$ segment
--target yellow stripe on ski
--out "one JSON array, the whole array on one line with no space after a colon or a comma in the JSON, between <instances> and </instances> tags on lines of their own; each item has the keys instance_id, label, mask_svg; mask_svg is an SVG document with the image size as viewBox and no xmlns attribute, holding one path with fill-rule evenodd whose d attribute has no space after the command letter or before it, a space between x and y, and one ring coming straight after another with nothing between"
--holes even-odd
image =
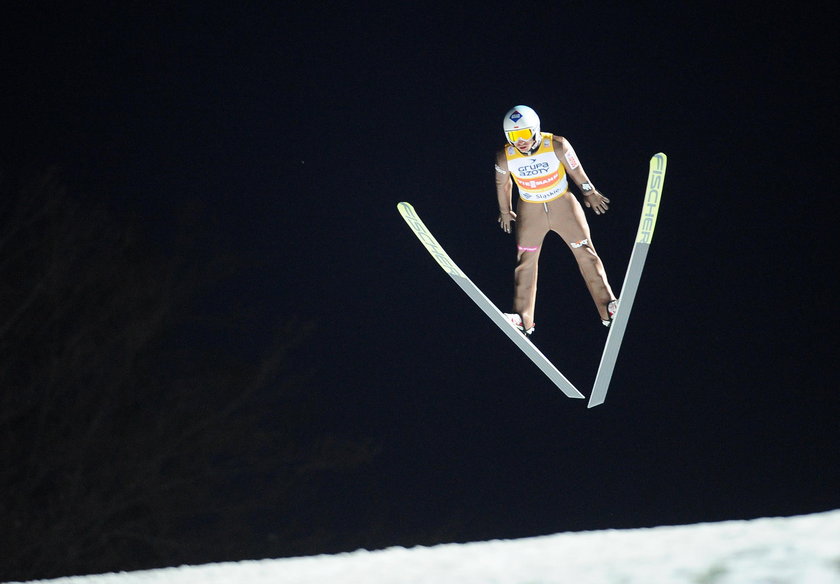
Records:
<instances>
[{"instance_id":1,"label":"yellow stripe on ski","mask_svg":"<svg viewBox=\"0 0 840 584\"><path fill-rule=\"evenodd\" d=\"M397 206L400 213L406 222L430 253L444 270L449 274L465 278L467 277L458 267L432 235L417 214L414 208L410 203L404 202L400 202Z\"/></svg>"},{"instance_id":2,"label":"yellow stripe on ski","mask_svg":"<svg viewBox=\"0 0 840 584\"><path fill-rule=\"evenodd\" d=\"M658 214L660 199L667 163L667 156L661 152L650 158L650 167L645 199L643 213L636 239L636 243L650 244L652 239L653 234Z\"/></svg>"}]
</instances>

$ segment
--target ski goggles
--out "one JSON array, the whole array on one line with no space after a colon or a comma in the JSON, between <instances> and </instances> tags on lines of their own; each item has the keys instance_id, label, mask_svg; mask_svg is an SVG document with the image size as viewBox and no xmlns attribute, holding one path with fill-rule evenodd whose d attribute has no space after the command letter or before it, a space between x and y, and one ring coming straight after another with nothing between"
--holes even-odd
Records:
<instances>
[{"instance_id":1,"label":"ski goggles","mask_svg":"<svg viewBox=\"0 0 840 584\"><path fill-rule=\"evenodd\" d=\"M506 135L509 142L515 143L520 140L528 141L534 138L535 133L534 129L530 128L524 128L522 129L514 130L506 132Z\"/></svg>"}]
</instances>

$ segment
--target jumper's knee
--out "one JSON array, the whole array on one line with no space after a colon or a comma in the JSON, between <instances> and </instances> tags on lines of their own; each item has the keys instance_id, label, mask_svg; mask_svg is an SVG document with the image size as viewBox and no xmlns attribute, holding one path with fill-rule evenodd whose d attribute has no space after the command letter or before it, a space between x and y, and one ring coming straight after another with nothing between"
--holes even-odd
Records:
<instances>
[{"instance_id":1,"label":"jumper's knee","mask_svg":"<svg viewBox=\"0 0 840 584\"><path fill-rule=\"evenodd\" d=\"M601 276L600 272L603 270L601 259L593 248L587 244L573 250L573 254L580 268L587 277Z\"/></svg>"},{"instance_id":2,"label":"jumper's knee","mask_svg":"<svg viewBox=\"0 0 840 584\"><path fill-rule=\"evenodd\" d=\"M519 266L536 263L539 257L539 246L532 246L534 247L517 245L517 262Z\"/></svg>"}]
</instances>

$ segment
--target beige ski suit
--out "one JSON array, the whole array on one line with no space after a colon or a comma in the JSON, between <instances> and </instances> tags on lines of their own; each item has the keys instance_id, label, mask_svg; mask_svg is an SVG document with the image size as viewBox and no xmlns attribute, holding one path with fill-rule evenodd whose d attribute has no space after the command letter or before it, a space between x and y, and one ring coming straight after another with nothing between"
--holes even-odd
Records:
<instances>
[{"instance_id":1,"label":"beige ski suit","mask_svg":"<svg viewBox=\"0 0 840 584\"><path fill-rule=\"evenodd\" d=\"M500 215L498 220L501 228L508 234L512 229L512 222L516 221L517 265L515 271L515 284L513 311L521 316L526 329L534 324L539 254L545 236L550 230L555 232L569 245L602 320L609 320L607 306L615 297L609 285L603 264L594 247L582 206L568 190L568 177L580 188L583 184L585 204L599 215L607 211L609 200L592 187L569 142L562 137L542 132L538 143L535 138L528 143L525 151L518 149L524 143L508 144L498 152L496 159L496 183ZM517 185L519 200L515 212L512 205L512 186L514 181Z\"/></svg>"}]
</instances>

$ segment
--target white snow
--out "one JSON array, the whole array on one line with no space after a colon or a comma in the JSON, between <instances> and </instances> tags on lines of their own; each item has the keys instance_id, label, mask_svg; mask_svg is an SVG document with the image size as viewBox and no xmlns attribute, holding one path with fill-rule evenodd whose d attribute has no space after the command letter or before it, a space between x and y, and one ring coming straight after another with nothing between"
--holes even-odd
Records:
<instances>
[{"instance_id":1,"label":"white snow","mask_svg":"<svg viewBox=\"0 0 840 584\"><path fill-rule=\"evenodd\" d=\"M57 584L468 584L840 584L840 510L810 515L630 530L611 530L561 534L515 540L364 551L327 556L222 563L138 572L41 580Z\"/></svg>"}]
</instances>

